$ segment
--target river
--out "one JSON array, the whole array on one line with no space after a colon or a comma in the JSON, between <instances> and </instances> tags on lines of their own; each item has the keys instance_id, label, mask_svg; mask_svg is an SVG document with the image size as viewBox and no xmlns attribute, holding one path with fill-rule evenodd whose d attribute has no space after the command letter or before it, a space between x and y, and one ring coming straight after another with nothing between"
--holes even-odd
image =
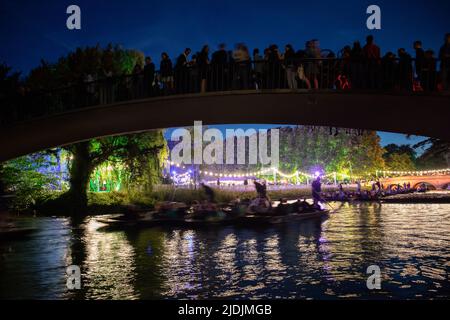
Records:
<instances>
[{"instance_id":1,"label":"river","mask_svg":"<svg viewBox=\"0 0 450 320\"><path fill-rule=\"evenodd\" d=\"M105 232L96 217L88 217L79 223L62 217L19 218L18 224L38 229L25 239L0 243L0 299L148 299L185 298L189 299L238 298L357 299L448 299L450 295L450 204L381 204L375 203L345 204L331 203L337 211L324 220L295 223L266 228L221 227L194 229L161 227L139 230ZM82 275L82 289L73 291L66 288L66 267L73 264L80 266ZM366 281L369 276L366 272L369 265L378 265L381 271L381 290L369 290Z\"/></svg>"}]
</instances>

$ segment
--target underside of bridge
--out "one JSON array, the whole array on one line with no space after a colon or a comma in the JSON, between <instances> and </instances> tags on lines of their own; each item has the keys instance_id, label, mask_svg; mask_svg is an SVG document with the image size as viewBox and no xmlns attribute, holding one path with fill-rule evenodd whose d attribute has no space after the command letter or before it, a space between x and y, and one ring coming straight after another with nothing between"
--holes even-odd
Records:
<instances>
[{"instance_id":1,"label":"underside of bridge","mask_svg":"<svg viewBox=\"0 0 450 320\"><path fill-rule=\"evenodd\" d=\"M173 96L131 101L104 106L91 107L33 120L0 129L0 161L8 160L16 157L45 149L99 137L137 132L153 129L183 126L192 126L195 120L203 121L203 124L292 124L339 127L382 131L427 136L450 140L449 120L450 116L450 96L402 95L326 92L312 93L278 90L265 92L252 91L211 93Z\"/></svg>"}]
</instances>

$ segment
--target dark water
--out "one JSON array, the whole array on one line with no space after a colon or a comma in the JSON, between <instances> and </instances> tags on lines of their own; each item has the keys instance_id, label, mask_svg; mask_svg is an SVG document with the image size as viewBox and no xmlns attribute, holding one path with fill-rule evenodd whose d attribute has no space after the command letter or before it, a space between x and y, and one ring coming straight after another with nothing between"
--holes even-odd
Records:
<instances>
[{"instance_id":1,"label":"dark water","mask_svg":"<svg viewBox=\"0 0 450 320\"><path fill-rule=\"evenodd\" d=\"M399 299L450 298L450 204L369 204L351 205L345 204L328 219L257 229L227 227L195 229L156 228L137 231L103 232L97 229L102 226L93 216L78 224L67 218L25 218L19 223L39 228L27 240L0 243L0 298L66 299L71 298L97 299L222 298L280 298L321 299L354 298L374 299L394 298ZM82 290L74 292L66 289L65 267L72 264L80 265L82 273ZM372 264L379 265L382 275L381 290L368 290L366 268Z\"/></svg>"}]
</instances>

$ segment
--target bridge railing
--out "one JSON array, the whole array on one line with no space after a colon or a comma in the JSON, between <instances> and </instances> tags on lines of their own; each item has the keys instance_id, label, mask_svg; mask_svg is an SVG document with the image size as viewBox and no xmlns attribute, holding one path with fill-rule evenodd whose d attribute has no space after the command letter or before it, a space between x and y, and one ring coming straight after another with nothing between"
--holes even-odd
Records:
<instances>
[{"instance_id":1,"label":"bridge railing","mask_svg":"<svg viewBox=\"0 0 450 320\"><path fill-rule=\"evenodd\" d=\"M307 58L289 61L246 61L223 64L209 64L204 66L188 65L170 72L156 72L152 73L144 71L129 75L114 77L105 77L96 80L88 76L76 83L57 89L20 94L3 99L0 111L0 127L31 119L43 117L91 106L112 104L117 102L169 95L240 90L254 90L261 91L279 89L289 89L301 91L313 91L380 92L394 92L411 93L418 92L431 93L448 89L448 70L441 65L441 72L437 71L438 60L434 60L423 66L420 72L414 72L414 59L404 61L400 59L356 60L331 58L311 59Z\"/></svg>"}]
</instances>

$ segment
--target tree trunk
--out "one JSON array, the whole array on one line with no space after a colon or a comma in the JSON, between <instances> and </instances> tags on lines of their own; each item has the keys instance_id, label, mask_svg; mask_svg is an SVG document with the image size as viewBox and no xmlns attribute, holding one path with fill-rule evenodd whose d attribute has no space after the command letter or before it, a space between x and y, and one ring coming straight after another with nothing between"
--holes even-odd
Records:
<instances>
[{"instance_id":1,"label":"tree trunk","mask_svg":"<svg viewBox=\"0 0 450 320\"><path fill-rule=\"evenodd\" d=\"M6 187L4 181L4 168L3 163L0 163L0 214L2 210L6 210L7 209L7 205L5 200L3 197L4 194L6 194Z\"/></svg>"},{"instance_id":2,"label":"tree trunk","mask_svg":"<svg viewBox=\"0 0 450 320\"><path fill-rule=\"evenodd\" d=\"M4 174L3 171L3 163L0 163L0 196L4 194L5 194L6 188L5 183L4 185L3 174Z\"/></svg>"},{"instance_id":3,"label":"tree trunk","mask_svg":"<svg viewBox=\"0 0 450 320\"><path fill-rule=\"evenodd\" d=\"M89 142L83 142L75 144L72 150L73 154L73 158L70 170L70 188L68 192L68 199L72 215L82 215L86 214L88 201L87 196L87 188L92 170L93 167L89 152Z\"/></svg>"}]
</instances>

